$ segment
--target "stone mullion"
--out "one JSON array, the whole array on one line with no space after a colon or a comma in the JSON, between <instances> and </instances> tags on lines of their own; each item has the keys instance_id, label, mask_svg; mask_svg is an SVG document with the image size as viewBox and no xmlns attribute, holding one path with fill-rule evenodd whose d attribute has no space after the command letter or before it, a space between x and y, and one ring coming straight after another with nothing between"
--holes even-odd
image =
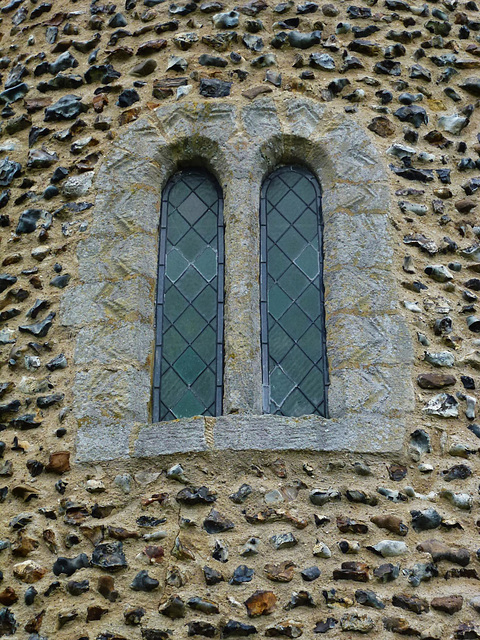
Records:
<instances>
[{"instance_id":1,"label":"stone mullion","mask_svg":"<svg viewBox=\"0 0 480 640\"><path fill-rule=\"evenodd\" d=\"M247 178L237 179L232 177L224 187L225 253L225 301L224 342L225 346L224 387L224 414L234 413L261 414L261 370L259 280L259 184Z\"/></svg>"}]
</instances>

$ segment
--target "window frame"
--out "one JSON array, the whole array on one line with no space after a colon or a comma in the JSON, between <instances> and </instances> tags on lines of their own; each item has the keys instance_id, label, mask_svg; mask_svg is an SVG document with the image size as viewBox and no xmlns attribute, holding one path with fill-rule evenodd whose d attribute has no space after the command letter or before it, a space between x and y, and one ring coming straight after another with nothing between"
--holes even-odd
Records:
<instances>
[{"instance_id":1,"label":"window frame","mask_svg":"<svg viewBox=\"0 0 480 640\"><path fill-rule=\"evenodd\" d=\"M223 191L215 176L203 167L190 167L176 171L171 175L162 191L160 210L157 275L157 290L155 300L155 327L154 365L152 379L151 419L152 423L169 421L160 419L161 411L162 360L164 345L164 323L165 289L167 258L169 199L173 188L186 177L194 175L207 176L217 195L216 207L217 211L216 237L217 253L217 288L216 311L216 352L215 359L216 363L215 380L215 416L222 416L223 400L224 342L225 260L223 207L224 207Z\"/></svg>"},{"instance_id":2,"label":"window frame","mask_svg":"<svg viewBox=\"0 0 480 640\"><path fill-rule=\"evenodd\" d=\"M268 309L268 243L267 220L268 216L267 195L268 189L277 176L290 170L302 175L308 180L315 190L316 198L317 231L319 254L319 272L317 277L319 282L320 314L322 326L321 358L323 363L324 399L325 415L319 414L328 419L328 394L329 378L328 357L326 341L325 316L325 300L323 275L324 259L323 240L324 224L322 212L322 192L320 183L314 174L303 165L295 164L281 164L268 174L263 181L260 190L260 213L259 217L260 231L260 245L259 249L260 261L260 301L262 384L262 406L264 414L271 415L270 388L270 375ZM287 415L282 413L277 415Z\"/></svg>"}]
</instances>

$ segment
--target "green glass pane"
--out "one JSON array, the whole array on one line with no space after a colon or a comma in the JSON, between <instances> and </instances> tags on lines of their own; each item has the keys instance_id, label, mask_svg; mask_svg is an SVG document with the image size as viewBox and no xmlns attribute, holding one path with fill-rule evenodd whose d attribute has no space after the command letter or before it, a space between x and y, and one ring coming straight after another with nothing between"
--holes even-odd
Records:
<instances>
[{"instance_id":1,"label":"green glass pane","mask_svg":"<svg viewBox=\"0 0 480 640\"><path fill-rule=\"evenodd\" d=\"M163 359L172 365L175 361L188 346L188 342L182 337L175 327L171 326L164 333Z\"/></svg>"},{"instance_id":2,"label":"green glass pane","mask_svg":"<svg viewBox=\"0 0 480 640\"><path fill-rule=\"evenodd\" d=\"M269 204L274 206L287 194L291 187L285 181L280 179L271 182L266 195Z\"/></svg>"},{"instance_id":3,"label":"green glass pane","mask_svg":"<svg viewBox=\"0 0 480 640\"><path fill-rule=\"evenodd\" d=\"M278 245L289 258L291 260L295 260L302 252L305 248L307 244L306 240L292 227L290 227L278 242Z\"/></svg>"},{"instance_id":4,"label":"green glass pane","mask_svg":"<svg viewBox=\"0 0 480 640\"><path fill-rule=\"evenodd\" d=\"M319 274L319 258L318 251L312 247L309 243L295 260L296 265L308 276L310 280L314 280Z\"/></svg>"},{"instance_id":5,"label":"green glass pane","mask_svg":"<svg viewBox=\"0 0 480 640\"><path fill-rule=\"evenodd\" d=\"M320 312L320 293L318 289L314 284L310 284L305 291L301 294L297 300L297 304L310 318L313 321L319 316Z\"/></svg>"},{"instance_id":6,"label":"green glass pane","mask_svg":"<svg viewBox=\"0 0 480 640\"><path fill-rule=\"evenodd\" d=\"M178 359L173 366L175 371L187 385L191 385L205 368L205 364L202 359L198 356L192 348L188 347Z\"/></svg>"},{"instance_id":7,"label":"green glass pane","mask_svg":"<svg viewBox=\"0 0 480 640\"><path fill-rule=\"evenodd\" d=\"M190 187L183 181L177 181L169 191L169 197L168 202L169 212L170 214L171 209L176 208L187 198L191 191Z\"/></svg>"},{"instance_id":8,"label":"green glass pane","mask_svg":"<svg viewBox=\"0 0 480 640\"><path fill-rule=\"evenodd\" d=\"M295 343L292 339L283 329L279 324L274 324L269 330L269 351L270 357L274 359L276 362L280 362L286 354L292 347Z\"/></svg>"},{"instance_id":9,"label":"green glass pane","mask_svg":"<svg viewBox=\"0 0 480 640\"><path fill-rule=\"evenodd\" d=\"M316 367L315 367L301 380L300 388L307 397L314 405L318 405L322 401L324 394L324 380L323 371Z\"/></svg>"},{"instance_id":10,"label":"green glass pane","mask_svg":"<svg viewBox=\"0 0 480 640\"><path fill-rule=\"evenodd\" d=\"M271 397L272 401L279 406L283 403L288 394L295 388L295 384L279 367L275 367L270 375Z\"/></svg>"},{"instance_id":11,"label":"green glass pane","mask_svg":"<svg viewBox=\"0 0 480 640\"><path fill-rule=\"evenodd\" d=\"M198 255L205 249L206 243L204 239L192 228L183 237L177 244L176 247L188 262L193 262Z\"/></svg>"},{"instance_id":12,"label":"green glass pane","mask_svg":"<svg viewBox=\"0 0 480 640\"><path fill-rule=\"evenodd\" d=\"M193 393L190 389L187 389L182 398L172 409L172 411L176 418L180 418L191 417L202 414L205 408L203 404Z\"/></svg>"},{"instance_id":13,"label":"green glass pane","mask_svg":"<svg viewBox=\"0 0 480 640\"><path fill-rule=\"evenodd\" d=\"M289 335L293 337L296 342L307 330L311 324L310 320L302 310L295 304L290 307L290 308L283 316L280 323Z\"/></svg>"},{"instance_id":14,"label":"green glass pane","mask_svg":"<svg viewBox=\"0 0 480 640\"><path fill-rule=\"evenodd\" d=\"M195 188L196 195L200 198L207 208L212 208L217 203L218 199L217 191L209 180L205 180Z\"/></svg>"},{"instance_id":15,"label":"green glass pane","mask_svg":"<svg viewBox=\"0 0 480 640\"><path fill-rule=\"evenodd\" d=\"M174 287L170 286L165 293L164 306L164 318L174 323L187 307L188 303L178 290Z\"/></svg>"},{"instance_id":16,"label":"green glass pane","mask_svg":"<svg viewBox=\"0 0 480 640\"><path fill-rule=\"evenodd\" d=\"M308 285L310 281L300 269L293 264L291 265L278 281L283 290L293 299L300 295Z\"/></svg>"},{"instance_id":17,"label":"green glass pane","mask_svg":"<svg viewBox=\"0 0 480 640\"><path fill-rule=\"evenodd\" d=\"M288 297L278 285L274 284L268 291L268 309L271 316L278 320L285 312L292 303L291 299Z\"/></svg>"},{"instance_id":18,"label":"green glass pane","mask_svg":"<svg viewBox=\"0 0 480 640\"><path fill-rule=\"evenodd\" d=\"M268 226L268 236L273 242L277 242L279 238L283 235L290 225L288 221L281 215L274 210L273 210L269 217Z\"/></svg>"},{"instance_id":19,"label":"green glass pane","mask_svg":"<svg viewBox=\"0 0 480 640\"><path fill-rule=\"evenodd\" d=\"M190 301L196 297L205 286L205 281L199 273L191 266L178 280L176 284L180 292Z\"/></svg>"},{"instance_id":20,"label":"green glass pane","mask_svg":"<svg viewBox=\"0 0 480 640\"><path fill-rule=\"evenodd\" d=\"M202 359L208 364L214 363L216 356L216 331L211 326L207 326L197 338L193 341L192 346Z\"/></svg>"},{"instance_id":21,"label":"green glass pane","mask_svg":"<svg viewBox=\"0 0 480 640\"><path fill-rule=\"evenodd\" d=\"M164 372L162 366L161 387L161 391L163 403L167 406L172 406L180 400L185 390L185 386L180 377L175 372L173 369L169 368Z\"/></svg>"},{"instance_id":22,"label":"green glass pane","mask_svg":"<svg viewBox=\"0 0 480 640\"><path fill-rule=\"evenodd\" d=\"M295 223L295 228L300 234L318 250L318 217L316 213L310 209L306 209Z\"/></svg>"},{"instance_id":23,"label":"green glass pane","mask_svg":"<svg viewBox=\"0 0 480 640\"><path fill-rule=\"evenodd\" d=\"M215 401L215 375L210 369L206 369L199 377L192 386L192 388L196 396L203 401L205 407L207 407Z\"/></svg>"},{"instance_id":24,"label":"green glass pane","mask_svg":"<svg viewBox=\"0 0 480 640\"><path fill-rule=\"evenodd\" d=\"M173 282L175 282L181 274L185 271L189 264L188 262L180 253L176 248L174 248L167 253L166 262L166 274L169 279Z\"/></svg>"},{"instance_id":25,"label":"green glass pane","mask_svg":"<svg viewBox=\"0 0 480 640\"><path fill-rule=\"evenodd\" d=\"M278 247L274 246L268 251L268 271L270 276L276 280L280 277L289 266L291 261L283 254Z\"/></svg>"},{"instance_id":26,"label":"green glass pane","mask_svg":"<svg viewBox=\"0 0 480 640\"><path fill-rule=\"evenodd\" d=\"M309 415L315 412L316 406L306 399L306 398L299 389L295 389L285 401L282 407L282 413L285 415L293 416L295 417L305 415Z\"/></svg>"},{"instance_id":27,"label":"green glass pane","mask_svg":"<svg viewBox=\"0 0 480 640\"><path fill-rule=\"evenodd\" d=\"M297 194L292 191L289 191L276 206L277 211L279 212L291 223L295 222L301 214L305 208L305 204Z\"/></svg>"},{"instance_id":28,"label":"green glass pane","mask_svg":"<svg viewBox=\"0 0 480 640\"><path fill-rule=\"evenodd\" d=\"M210 322L214 318L216 314L217 300L217 296L216 289L211 286L208 286L199 294L195 300L194 305L195 309L204 317L206 321Z\"/></svg>"},{"instance_id":29,"label":"green glass pane","mask_svg":"<svg viewBox=\"0 0 480 640\"><path fill-rule=\"evenodd\" d=\"M205 326L205 321L191 305L177 320L175 324L176 328L186 340L190 343L195 339Z\"/></svg>"},{"instance_id":30,"label":"green glass pane","mask_svg":"<svg viewBox=\"0 0 480 640\"><path fill-rule=\"evenodd\" d=\"M195 260L194 264L196 268L204 278L205 280L209 282L216 276L217 270L217 253L211 247L207 247Z\"/></svg>"},{"instance_id":31,"label":"green glass pane","mask_svg":"<svg viewBox=\"0 0 480 640\"><path fill-rule=\"evenodd\" d=\"M175 246L181 238L188 231L190 227L184 218L177 213L175 216L172 211L168 218L168 244L167 251L173 246Z\"/></svg>"},{"instance_id":32,"label":"green glass pane","mask_svg":"<svg viewBox=\"0 0 480 640\"><path fill-rule=\"evenodd\" d=\"M217 217L215 213L211 210L207 210L205 214L198 220L195 226L195 230L204 240L207 243L213 244L216 243L217 225Z\"/></svg>"},{"instance_id":33,"label":"green glass pane","mask_svg":"<svg viewBox=\"0 0 480 640\"><path fill-rule=\"evenodd\" d=\"M313 361L318 361L322 353L322 334L316 326L312 325L303 335L298 341L298 344L302 349L306 353L311 357Z\"/></svg>"},{"instance_id":34,"label":"green glass pane","mask_svg":"<svg viewBox=\"0 0 480 640\"><path fill-rule=\"evenodd\" d=\"M282 361L282 367L286 374L293 380L298 382L301 381L307 371L309 371L312 366L312 361L303 352L299 347L295 346L285 356Z\"/></svg>"},{"instance_id":35,"label":"green glass pane","mask_svg":"<svg viewBox=\"0 0 480 640\"><path fill-rule=\"evenodd\" d=\"M178 211L187 222L190 226L194 226L198 219L202 216L206 209L205 205L199 197L193 192L191 192L178 208Z\"/></svg>"}]
</instances>

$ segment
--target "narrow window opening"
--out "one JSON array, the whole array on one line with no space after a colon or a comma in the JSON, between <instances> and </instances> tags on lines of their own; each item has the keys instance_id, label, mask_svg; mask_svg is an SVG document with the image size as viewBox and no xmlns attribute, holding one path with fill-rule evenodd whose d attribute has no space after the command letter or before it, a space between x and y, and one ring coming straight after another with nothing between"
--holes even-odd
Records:
<instances>
[{"instance_id":1,"label":"narrow window opening","mask_svg":"<svg viewBox=\"0 0 480 640\"><path fill-rule=\"evenodd\" d=\"M292 416L315 414L327 417L327 397L328 371L326 349L324 308L321 194L318 182L310 172L299 166L285 166L276 170L266 178L262 187L260 213L261 235L260 269L261 299L261 327L263 402L264 413Z\"/></svg>"},{"instance_id":2,"label":"narrow window opening","mask_svg":"<svg viewBox=\"0 0 480 640\"><path fill-rule=\"evenodd\" d=\"M165 187L162 197L156 306L156 338L153 381L152 413L153 423L198 415L214 416L221 415L223 390L223 334L224 266L223 200L221 190L215 178L204 170L183 170L173 176Z\"/></svg>"}]
</instances>

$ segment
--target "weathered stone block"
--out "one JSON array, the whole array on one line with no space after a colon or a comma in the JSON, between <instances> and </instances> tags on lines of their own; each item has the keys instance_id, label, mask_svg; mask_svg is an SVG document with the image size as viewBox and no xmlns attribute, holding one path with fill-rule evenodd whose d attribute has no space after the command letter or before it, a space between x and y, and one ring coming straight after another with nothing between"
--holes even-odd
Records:
<instances>
[{"instance_id":1,"label":"weathered stone block","mask_svg":"<svg viewBox=\"0 0 480 640\"><path fill-rule=\"evenodd\" d=\"M208 449L205 437L205 420L200 417L193 419L159 423L141 427L137 438L135 442L133 454L136 457L146 457L176 453L180 452L201 451Z\"/></svg>"}]
</instances>

